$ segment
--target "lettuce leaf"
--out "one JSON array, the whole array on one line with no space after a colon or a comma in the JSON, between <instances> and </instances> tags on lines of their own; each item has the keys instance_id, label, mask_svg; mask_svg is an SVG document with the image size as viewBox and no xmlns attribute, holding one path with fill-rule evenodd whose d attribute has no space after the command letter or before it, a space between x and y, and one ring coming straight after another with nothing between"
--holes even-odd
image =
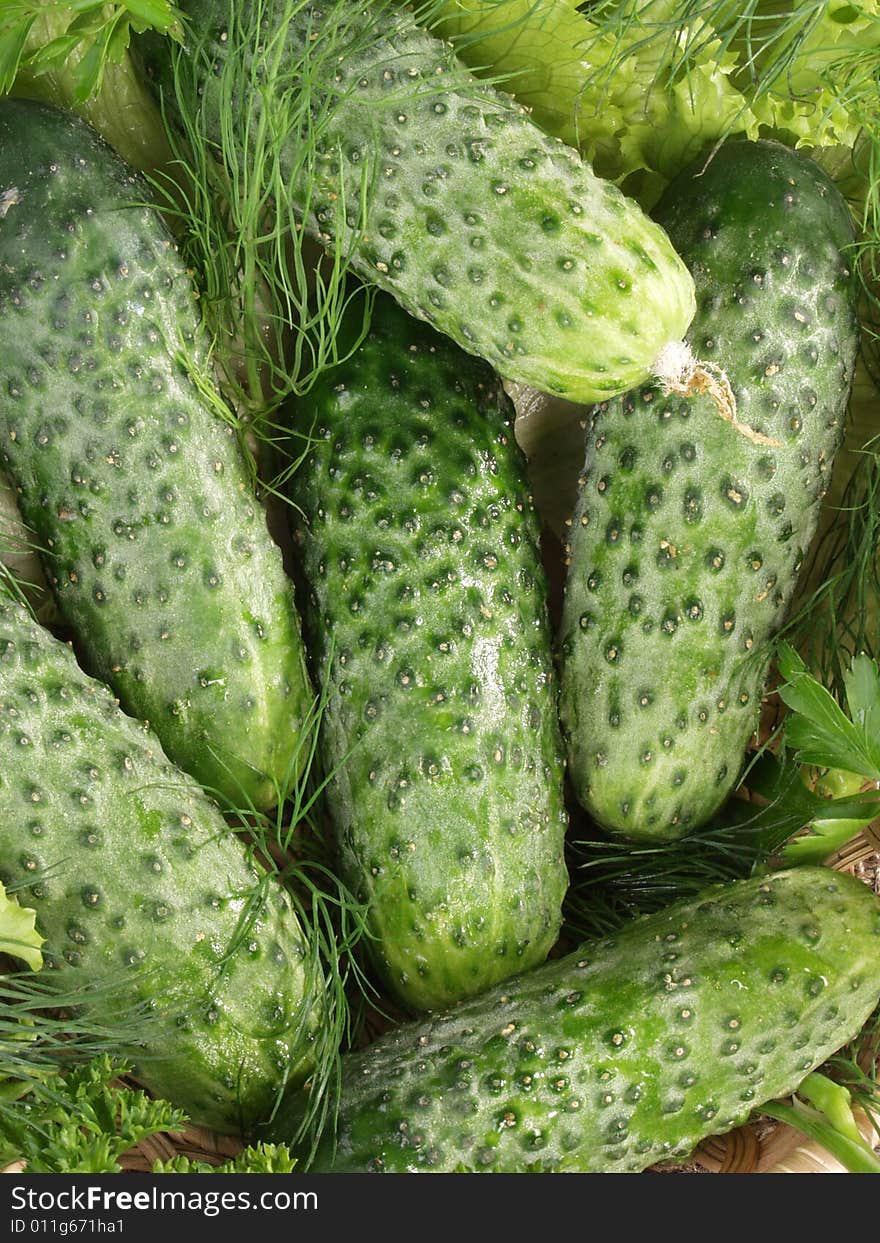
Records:
<instances>
[{"instance_id":1,"label":"lettuce leaf","mask_svg":"<svg viewBox=\"0 0 880 1243\"><path fill-rule=\"evenodd\" d=\"M671 178L699 152L728 134L774 135L797 146L853 148L864 126L880 127L880 3L876 0L832 0L804 5L788 0L706 0L702 4L675 0L597 0L582 12L574 0L444 0L439 31L456 43L458 54L478 72L489 72L532 109L536 120L551 133L579 147L601 175L622 183L648 207Z\"/></svg>"},{"instance_id":2,"label":"lettuce leaf","mask_svg":"<svg viewBox=\"0 0 880 1243\"><path fill-rule=\"evenodd\" d=\"M7 895L4 886L0 882L0 954L6 954L22 960L33 970L40 970L44 962L40 949L45 939L37 932L35 927L36 913L33 909L22 907L15 898Z\"/></svg>"},{"instance_id":3,"label":"lettuce leaf","mask_svg":"<svg viewBox=\"0 0 880 1243\"><path fill-rule=\"evenodd\" d=\"M534 119L544 129L572 145L578 145L580 136L579 97L590 66L581 53L590 28L573 0L475 0L446 0L438 6L428 6L427 22L435 33L455 41L457 52L472 68L490 73L501 88L507 90L532 111Z\"/></svg>"},{"instance_id":4,"label":"lettuce leaf","mask_svg":"<svg viewBox=\"0 0 880 1243\"><path fill-rule=\"evenodd\" d=\"M790 40L797 42L794 49L768 47L757 67L767 85L756 92L751 105L759 122L794 136L796 145L853 147L863 125L878 121L877 109L880 98L876 77L880 56L880 4L875 0L860 0L856 3L838 0L823 5L821 19L813 22L806 14L801 25L791 27ZM803 6L809 15L810 6Z\"/></svg>"}]
</instances>

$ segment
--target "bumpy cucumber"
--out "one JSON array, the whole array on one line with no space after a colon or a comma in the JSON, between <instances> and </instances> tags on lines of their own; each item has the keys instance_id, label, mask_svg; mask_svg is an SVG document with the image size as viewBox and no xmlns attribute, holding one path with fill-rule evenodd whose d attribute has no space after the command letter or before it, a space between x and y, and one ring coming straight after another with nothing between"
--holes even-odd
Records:
<instances>
[{"instance_id":1,"label":"bumpy cucumber","mask_svg":"<svg viewBox=\"0 0 880 1243\"><path fill-rule=\"evenodd\" d=\"M300 404L297 425L314 438L311 450L291 479L303 571L310 597L303 610L316 676L328 700L322 723L323 760L334 776L327 792L348 883L369 906L373 952L394 993L409 1007L436 1009L543 960L557 935L565 886L563 772L544 582L523 459L513 438L511 406L492 371L386 299L376 303L371 334L350 361L327 375Z\"/></svg>"},{"instance_id":2,"label":"bumpy cucumber","mask_svg":"<svg viewBox=\"0 0 880 1243\"><path fill-rule=\"evenodd\" d=\"M660 1160L686 1156L702 1138L734 1128L766 1100L792 1093L809 1072L858 1033L880 997L880 907L867 885L826 869L806 868L724 886L630 924L610 939L599 941L438 1017L398 1028L344 1061L337 1136L326 1133L313 1168L322 1172L450 1172L462 1167L489 1172L637 1172ZM272 1125L279 1136L295 1125L286 1112Z\"/></svg>"},{"instance_id":3,"label":"bumpy cucumber","mask_svg":"<svg viewBox=\"0 0 880 1243\"><path fill-rule=\"evenodd\" d=\"M46 573L91 672L111 684L128 712L149 720L173 760L236 805L273 806L276 784L288 776L310 697L293 595L232 429L217 416L196 377L207 372L207 351L188 274L142 184L83 121L45 105L6 99L0 106L0 462L14 482L23 516L45 552Z\"/></svg>"},{"instance_id":4,"label":"bumpy cucumber","mask_svg":"<svg viewBox=\"0 0 880 1243\"><path fill-rule=\"evenodd\" d=\"M32 621L23 607L0 597L0 879L36 912L47 966L65 971L69 985L98 995L99 1019L110 1028L145 1004L151 1010L136 1048L118 1050L135 1061L138 1077L155 1092L185 1109L193 1120L224 1132L251 1126L269 1112L282 1088L310 1072L322 984L290 901L282 886L256 869L214 805L192 779L170 764L152 732L123 713L108 689L82 673L69 649Z\"/></svg>"},{"instance_id":5,"label":"bumpy cucumber","mask_svg":"<svg viewBox=\"0 0 880 1243\"><path fill-rule=\"evenodd\" d=\"M692 280L661 230L613 186L597 178L575 151L547 137L509 97L473 78L446 45L419 28L399 3L302 4L284 0L251 0L234 6L235 28L230 33L228 0L192 0L183 6L191 25L190 40L204 47L211 70L196 74L189 86L210 140L219 142L231 125L243 151L264 106L256 89L231 112L222 66L233 56L240 90L255 70L251 62L256 29L264 56L274 65L287 58L272 99L283 99L289 114L272 119L273 132L291 132L278 159L309 230L327 245L335 238L359 275L389 291L413 314L430 322L468 351L484 357L504 375L579 401L598 400L643 381L664 342L681 339L694 311ZM317 154L304 171L297 110L304 77L311 83ZM174 104L168 60L174 54L167 40L153 53L150 65ZM364 200L369 210L365 224L357 210Z\"/></svg>"},{"instance_id":6,"label":"bumpy cucumber","mask_svg":"<svg viewBox=\"0 0 880 1243\"><path fill-rule=\"evenodd\" d=\"M706 821L735 786L758 713L771 638L783 619L813 532L842 432L858 340L848 248L854 239L850 214L840 194L813 162L775 143L730 142L708 164L700 161L672 184L655 212L695 276L699 307L688 338L697 357L724 367L736 397L739 420L780 443L778 448L754 442L720 417L708 396L666 397L654 386L592 409L587 420L586 459L570 536L570 561L561 634L561 710L577 797L604 827L634 837L674 838Z\"/></svg>"}]
</instances>

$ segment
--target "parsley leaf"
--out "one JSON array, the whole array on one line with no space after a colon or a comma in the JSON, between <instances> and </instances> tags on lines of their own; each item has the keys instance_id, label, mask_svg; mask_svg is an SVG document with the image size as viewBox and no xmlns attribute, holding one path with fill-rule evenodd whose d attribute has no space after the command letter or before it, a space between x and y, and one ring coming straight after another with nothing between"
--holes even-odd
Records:
<instances>
[{"instance_id":1,"label":"parsley leaf","mask_svg":"<svg viewBox=\"0 0 880 1243\"><path fill-rule=\"evenodd\" d=\"M43 0L6 0L0 20L0 94L10 91L20 70L26 68L39 75L55 67L73 64L75 81L73 97L75 103L83 103L100 89L106 64L121 62L128 50L131 36L151 29L178 41L182 40L182 13L170 0L126 0L122 3L107 4L100 0L71 0L57 4L48 4Z\"/></svg>"}]
</instances>

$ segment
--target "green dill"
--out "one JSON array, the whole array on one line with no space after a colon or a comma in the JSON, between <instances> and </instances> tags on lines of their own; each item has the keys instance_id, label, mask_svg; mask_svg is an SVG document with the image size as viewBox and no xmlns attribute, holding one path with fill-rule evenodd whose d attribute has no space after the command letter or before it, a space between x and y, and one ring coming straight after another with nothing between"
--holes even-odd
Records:
<instances>
[{"instance_id":1,"label":"green dill","mask_svg":"<svg viewBox=\"0 0 880 1243\"><path fill-rule=\"evenodd\" d=\"M185 48L163 49L170 56L171 82L162 84L162 105L175 156L168 175L154 182L199 286L204 317L216 341L215 363L236 407L254 424L258 436L273 437L273 413L290 394L303 392L321 371L341 361L337 341L349 303L362 297L361 286L347 275L350 250L337 243L325 253L304 234L301 223L310 206L295 189L310 182L310 172L338 101L315 86L330 79L341 48L351 52L380 36L378 17L363 18L338 0L327 8L317 38L297 49L286 38L286 23L305 19L312 6L301 0L286 0L280 5L258 0L252 4L230 7L225 59L215 81L222 132L217 140L205 111L198 105L200 81L212 70L212 50L203 32L189 31ZM363 226L366 207L363 196L359 203L337 202L338 220L355 218ZM264 16L272 7L272 36L263 39ZM261 101L241 118L241 98ZM364 194L370 169L364 164Z\"/></svg>"},{"instance_id":2,"label":"green dill","mask_svg":"<svg viewBox=\"0 0 880 1243\"><path fill-rule=\"evenodd\" d=\"M281 405L308 390L318 375L347 359L368 330L372 298L350 271L352 258L368 230L376 227L376 189L381 173L379 136L359 154L359 176L339 179L337 188L318 204L313 198L331 168L349 158L338 135L337 117L357 88L356 75L338 73L339 62L388 65L389 88L380 105L406 104L437 92L432 79L392 73L398 53L388 29L403 20L397 0L354 6L347 0L254 0L230 6L219 56L212 31L188 27L183 47L143 39L139 54L153 79L174 149L175 162L156 184L200 291L203 314L214 339L224 387L261 442L276 440ZM440 0L417 8L426 22L441 9ZM437 42L438 67L452 61L451 49ZM321 245L310 234L310 221L320 215ZM456 78L456 89L467 89L468 79ZM349 324L360 319L360 332L352 335ZM203 83L210 82L210 104L206 103ZM486 88L474 82L475 97Z\"/></svg>"},{"instance_id":3,"label":"green dill","mask_svg":"<svg viewBox=\"0 0 880 1243\"><path fill-rule=\"evenodd\" d=\"M51 972L19 971L0 975L0 1059L3 1083L18 1081L25 1085L51 1078L64 1069L104 1056L119 1058L132 1055L136 1049L141 1060L148 1056L144 1049L154 1035L159 1021L152 1006L145 1001L130 1006L130 975L121 971L103 984L85 986L71 970L59 969Z\"/></svg>"},{"instance_id":4,"label":"green dill","mask_svg":"<svg viewBox=\"0 0 880 1243\"><path fill-rule=\"evenodd\" d=\"M5 593L24 605L32 612L45 612L47 608L48 591L39 559L41 548L33 534L25 525L18 511L12 489L4 477L0 474L0 593Z\"/></svg>"}]
</instances>

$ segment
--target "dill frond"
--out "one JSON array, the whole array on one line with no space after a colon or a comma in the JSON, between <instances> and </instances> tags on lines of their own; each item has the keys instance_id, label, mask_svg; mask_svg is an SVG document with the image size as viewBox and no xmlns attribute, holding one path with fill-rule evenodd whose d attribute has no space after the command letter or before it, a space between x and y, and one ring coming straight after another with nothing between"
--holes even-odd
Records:
<instances>
[{"instance_id":1,"label":"dill frond","mask_svg":"<svg viewBox=\"0 0 880 1243\"><path fill-rule=\"evenodd\" d=\"M377 206L382 179L381 110L434 96L445 84L428 73L394 72L399 58L407 54L395 33L414 29L398 0L355 6L348 0L252 0L231 6L218 44L217 30L199 30L193 21L182 48L146 40L142 55L155 82L175 148L177 185L164 182L164 197L201 296L204 317L217 344L215 356L225 388L259 440L271 444L278 433L278 410L289 398L305 394L318 375L349 357L368 328L371 302L351 268L370 229L382 229ZM338 119L358 89L358 73L340 73L340 65L387 69L388 92L358 101L358 109L376 116L375 133L355 151L347 149ZM437 71L453 62L449 46L436 41ZM440 0L434 0L418 9L427 22L441 9ZM457 74L455 91L471 89L468 74ZM346 325L360 318L360 332L352 336ZM472 82L475 98L485 91L485 84ZM336 177L342 164L355 170Z\"/></svg>"}]
</instances>

